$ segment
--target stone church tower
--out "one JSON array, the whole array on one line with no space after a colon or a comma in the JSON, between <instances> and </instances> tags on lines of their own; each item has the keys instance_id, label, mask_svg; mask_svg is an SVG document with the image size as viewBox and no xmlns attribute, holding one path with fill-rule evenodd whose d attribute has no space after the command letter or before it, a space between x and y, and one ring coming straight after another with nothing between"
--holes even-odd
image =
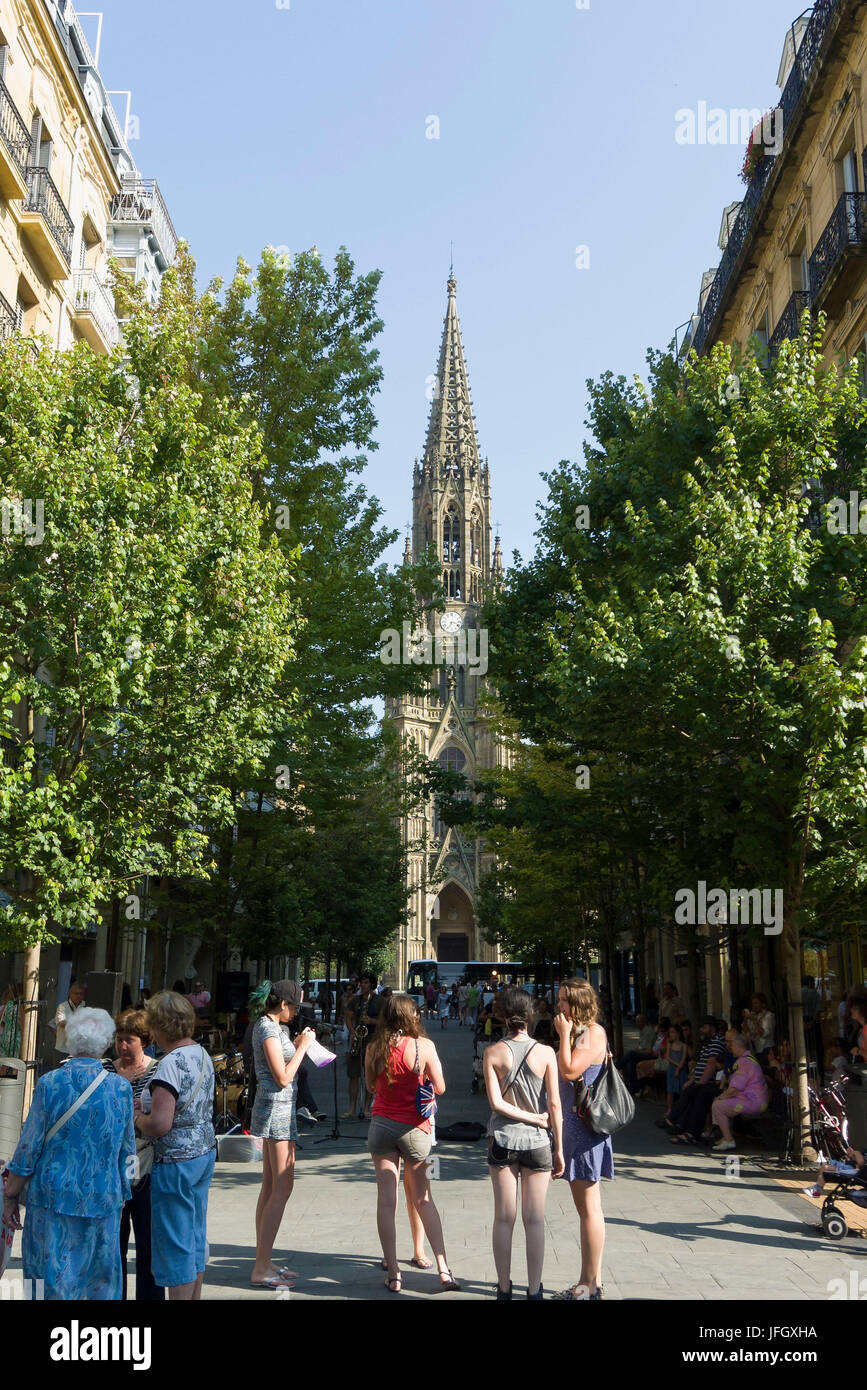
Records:
<instances>
[{"instance_id":1,"label":"stone church tower","mask_svg":"<svg viewBox=\"0 0 867 1390\"><path fill-rule=\"evenodd\" d=\"M497 765L507 756L491 736L478 710L486 684L487 634L478 630L484 589L503 572L499 536L492 542L490 481L487 461L480 458L456 302L456 281L449 276L447 307L423 458L414 468L412 542L407 537L405 558L419 557L432 541L440 558L447 613L432 615L427 622L433 638L456 634L442 661L432 668L432 680L424 697L410 696L388 702L387 714L401 734L444 767L463 773L471 784L481 769ZM481 940L474 915L477 884L495 861L480 842L440 823L431 804L422 815L406 817L401 828L406 849L409 922L399 930L396 955L396 987L405 988L407 962L416 959L497 959L497 950Z\"/></svg>"}]
</instances>

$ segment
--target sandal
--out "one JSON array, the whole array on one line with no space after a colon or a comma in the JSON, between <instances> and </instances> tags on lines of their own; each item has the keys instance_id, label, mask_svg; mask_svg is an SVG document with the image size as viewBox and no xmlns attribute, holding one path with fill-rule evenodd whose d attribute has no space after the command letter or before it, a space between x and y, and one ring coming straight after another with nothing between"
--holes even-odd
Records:
<instances>
[{"instance_id":1,"label":"sandal","mask_svg":"<svg viewBox=\"0 0 867 1390\"><path fill-rule=\"evenodd\" d=\"M299 1273L286 1267L280 1267L278 1272L281 1278L293 1280L301 1277Z\"/></svg>"},{"instance_id":2,"label":"sandal","mask_svg":"<svg viewBox=\"0 0 867 1390\"><path fill-rule=\"evenodd\" d=\"M390 1293L398 1295L401 1291L402 1278L399 1272L395 1275L388 1278L384 1281L385 1286Z\"/></svg>"},{"instance_id":3,"label":"sandal","mask_svg":"<svg viewBox=\"0 0 867 1390\"><path fill-rule=\"evenodd\" d=\"M423 1257L419 1258L413 1257L409 1262L411 1266L415 1267L422 1270L428 1270L433 1268L433 1262Z\"/></svg>"},{"instance_id":4,"label":"sandal","mask_svg":"<svg viewBox=\"0 0 867 1390\"><path fill-rule=\"evenodd\" d=\"M251 1281L251 1287L265 1289L273 1291L284 1289L294 1289L294 1284L285 1280L280 1276L270 1276L262 1281Z\"/></svg>"},{"instance_id":5,"label":"sandal","mask_svg":"<svg viewBox=\"0 0 867 1390\"><path fill-rule=\"evenodd\" d=\"M440 1291L456 1291L460 1290L460 1284L454 1277L450 1269L447 1266L446 1269L439 1271L440 1287Z\"/></svg>"}]
</instances>

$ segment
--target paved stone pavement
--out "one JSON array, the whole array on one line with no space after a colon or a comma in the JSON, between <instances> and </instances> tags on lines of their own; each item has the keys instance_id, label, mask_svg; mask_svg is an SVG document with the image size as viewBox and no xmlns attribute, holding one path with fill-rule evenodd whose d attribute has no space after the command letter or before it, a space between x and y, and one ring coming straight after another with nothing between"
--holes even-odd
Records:
<instances>
[{"instance_id":1,"label":"paved stone pavement","mask_svg":"<svg viewBox=\"0 0 867 1390\"><path fill-rule=\"evenodd\" d=\"M782 1188L747 1157L741 1157L740 1177L728 1176L725 1160L706 1151L676 1150L652 1122L662 1114L662 1105L641 1103L635 1121L615 1142L615 1181L603 1185L607 1230L604 1283L606 1299L776 1300L827 1300L829 1280L862 1273L867 1244L856 1237L832 1244L818 1232L816 1210L807 1200ZM291 1300L386 1299L375 1220L376 1193L372 1167L365 1145L366 1126L353 1119L340 1122L345 1139L316 1145L316 1133L303 1137L295 1190L281 1228L282 1250L301 1275ZM463 1292L438 1295L436 1275L402 1265L404 1298L420 1298L432 1294L451 1300L489 1298L496 1279L491 1248L492 1203L483 1142L438 1145L440 1178L432 1187L444 1224L447 1254ZM209 1234L212 1249L204 1297L211 1299L267 1299L275 1295L249 1288L253 1220L260 1173L256 1166L219 1164L211 1191ZM488 1120L485 1096L471 1094L472 1035L452 1022L444 1032L432 1025L449 1089L440 1104L439 1120L446 1125L459 1118ZM545 1288L554 1291L576 1281L581 1270L577 1220L568 1186L554 1181L548 1198ZM520 1221L515 1232L513 1271L516 1295L525 1292L526 1270ZM398 1217L399 1254L406 1260L412 1252L403 1202ZM315 1092L325 1110L330 1075L317 1072ZM341 1049L339 1109L346 1109L345 1076ZM316 1130L331 1131L332 1124L320 1122Z\"/></svg>"},{"instance_id":2,"label":"paved stone pavement","mask_svg":"<svg viewBox=\"0 0 867 1390\"><path fill-rule=\"evenodd\" d=\"M723 1157L672 1147L652 1122L663 1113L660 1104L641 1103L635 1120L615 1143L615 1181L603 1185L607 1233L604 1281L605 1299L825 1301L830 1280L862 1276L867 1244L856 1236L834 1244L820 1235L815 1206L779 1184L745 1153L736 1177ZM339 1122L346 1139L316 1144L333 1126L322 1121L302 1138L295 1191L287 1208L277 1249L301 1274L290 1300L386 1299L375 1220L376 1188L365 1141L367 1126L354 1119ZM439 1296L436 1275L403 1266L404 1298L424 1298L431 1293L448 1300L491 1298L495 1277L491 1246L492 1203L483 1141L475 1144L438 1145L440 1175L433 1192L443 1219L449 1260L463 1291ZM254 1216L260 1178L259 1165L218 1163L211 1191L209 1213L210 1262L203 1296L208 1300L270 1300L275 1294L250 1288ZM459 1118L487 1120L485 1096L471 1094L472 1036L452 1022L444 1032L433 1024L449 1088L439 1107L443 1125ZM550 1292L577 1281L580 1268L577 1219L567 1185L554 1182L548 1199L545 1286ZM515 1232L513 1274L516 1296L522 1296L527 1282L520 1221ZM321 1107L330 1110L330 1069L316 1074L314 1091ZM402 1204L398 1219L399 1253L406 1261L411 1253L407 1217ZM339 1110L347 1106L343 1048L338 1061Z\"/></svg>"}]
</instances>

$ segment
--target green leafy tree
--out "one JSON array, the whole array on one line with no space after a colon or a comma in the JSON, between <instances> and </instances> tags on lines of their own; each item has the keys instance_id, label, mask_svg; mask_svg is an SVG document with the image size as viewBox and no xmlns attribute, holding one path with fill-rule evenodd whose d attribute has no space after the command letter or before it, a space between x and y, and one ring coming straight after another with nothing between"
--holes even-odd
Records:
<instances>
[{"instance_id":1,"label":"green leafy tree","mask_svg":"<svg viewBox=\"0 0 867 1390\"><path fill-rule=\"evenodd\" d=\"M205 307L194 294L191 263L184 256L165 279L160 310L134 306L122 349L102 359L83 347L33 360L20 341L0 353L0 479L12 520L0 538L0 707L3 711L5 756L0 767L0 859L11 904L0 914L3 944L16 949L91 926L103 905L147 874L206 874L212 859L207 827L232 818L232 781L241 768L261 765L269 750L275 703L298 623L292 604L292 556L268 531L254 482L264 468L261 433L236 404L224 399L215 411L201 381L197 361ZM31 502L45 518L43 536L15 534L15 499Z\"/></svg>"},{"instance_id":2,"label":"green leafy tree","mask_svg":"<svg viewBox=\"0 0 867 1390\"><path fill-rule=\"evenodd\" d=\"M608 377L590 389L593 435L582 468L563 462L551 476L536 558L515 570L488 612L497 689L524 736L579 751L591 768L607 759L629 779L629 801L646 816L651 851L643 891L649 908L665 903L673 916L677 891L703 881L725 888L766 888L784 895L781 923L726 924L754 939L778 928L796 1058L801 1144L806 1151L809 1137L805 1053L800 1003L800 941L804 930L814 939L850 920L866 880L864 699L867 580L862 537L830 525L829 501L865 490L866 407L861 399L856 366L843 373L823 366L820 343L805 334L783 348L772 372L720 345L708 359L691 360L682 374L670 358L652 358L649 388ZM625 806L614 781L603 780L605 834L615 845Z\"/></svg>"},{"instance_id":3,"label":"green leafy tree","mask_svg":"<svg viewBox=\"0 0 867 1390\"><path fill-rule=\"evenodd\" d=\"M251 768L235 785L237 828L217 834L217 871L211 882L196 890L187 908L224 951L263 930L274 949L308 956L324 950L323 875L330 872L321 855L311 854L307 836L332 833L370 781L370 769L387 755L373 719L372 702L424 684L418 669L385 665L379 658L381 633L420 616L419 591L433 591L437 569L431 560L392 571L380 559L397 534L381 526L382 508L357 480L369 451L376 447L373 400L382 376L375 341L382 327L374 302L380 274L356 275L350 256L341 250L330 272L315 253L302 254L290 261L267 249L255 275L242 263L222 302L216 299L201 345L201 371L217 407L235 400L264 438L264 458L255 484L267 531L297 565L297 602L301 620L293 662L271 720L271 753L267 771ZM390 867L389 850L381 867L384 901Z\"/></svg>"}]
</instances>

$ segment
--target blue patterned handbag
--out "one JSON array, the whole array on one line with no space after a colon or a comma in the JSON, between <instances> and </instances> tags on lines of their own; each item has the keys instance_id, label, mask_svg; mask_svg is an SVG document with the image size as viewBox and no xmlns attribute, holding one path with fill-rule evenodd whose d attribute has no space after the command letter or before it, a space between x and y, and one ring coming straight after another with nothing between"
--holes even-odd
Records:
<instances>
[{"instance_id":1,"label":"blue patterned handbag","mask_svg":"<svg viewBox=\"0 0 867 1390\"><path fill-rule=\"evenodd\" d=\"M416 1038L416 1051L415 1070L418 1077L418 1082L416 1092L416 1111L422 1119L431 1119L437 1114L437 1106L434 1089L433 1082L422 1080L419 1059L418 1041Z\"/></svg>"}]
</instances>

